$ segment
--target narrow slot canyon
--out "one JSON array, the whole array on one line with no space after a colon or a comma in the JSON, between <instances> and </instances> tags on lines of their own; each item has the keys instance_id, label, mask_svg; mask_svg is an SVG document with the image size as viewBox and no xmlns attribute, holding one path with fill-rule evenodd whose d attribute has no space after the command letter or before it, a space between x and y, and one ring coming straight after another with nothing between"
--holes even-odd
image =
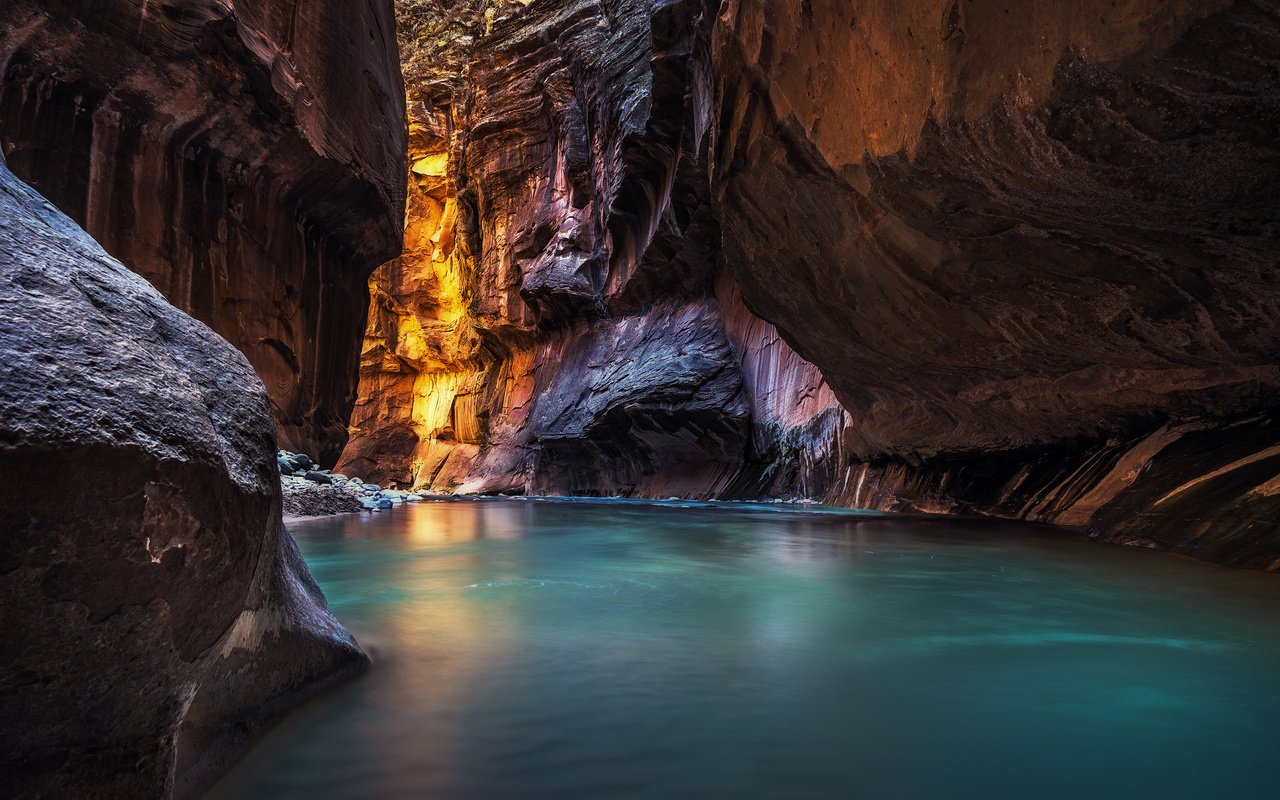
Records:
<instances>
[{"instance_id":1,"label":"narrow slot canyon","mask_svg":"<svg viewBox=\"0 0 1280 800\"><path fill-rule=\"evenodd\" d=\"M8 0L0 14L0 622L7 643L0 686L0 777L13 797L744 797L1266 797L1280 760L1272 682L1280 624L1280 194L1280 4L1271 0L902 0Z\"/></svg>"}]
</instances>

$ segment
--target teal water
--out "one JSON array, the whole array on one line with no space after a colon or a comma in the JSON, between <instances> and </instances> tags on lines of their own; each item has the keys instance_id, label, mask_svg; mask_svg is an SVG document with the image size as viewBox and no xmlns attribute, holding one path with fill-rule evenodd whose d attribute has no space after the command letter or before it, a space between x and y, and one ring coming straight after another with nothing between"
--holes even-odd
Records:
<instances>
[{"instance_id":1,"label":"teal water","mask_svg":"<svg viewBox=\"0 0 1280 800\"><path fill-rule=\"evenodd\" d=\"M1280 797L1280 577L1221 568L1173 556L1094 544L1056 531L986 523L920 520L728 506L485 500L432 503L387 512L314 520L289 526L336 613L376 658L368 674L302 707L274 729L212 793L217 798L1236 798Z\"/></svg>"}]
</instances>

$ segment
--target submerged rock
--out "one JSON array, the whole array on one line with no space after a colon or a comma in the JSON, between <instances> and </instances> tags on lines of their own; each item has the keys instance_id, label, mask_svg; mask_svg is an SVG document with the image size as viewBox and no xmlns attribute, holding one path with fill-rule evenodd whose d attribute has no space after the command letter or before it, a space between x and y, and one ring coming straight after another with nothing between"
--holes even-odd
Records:
<instances>
[{"instance_id":1,"label":"submerged rock","mask_svg":"<svg viewBox=\"0 0 1280 800\"><path fill-rule=\"evenodd\" d=\"M0 163L0 474L22 478L0 482L5 534L0 543L0 627L6 654L0 666L0 712L7 734L0 742L0 767L6 794L58 797L151 797L195 794L255 729L327 680L358 670L368 659L331 614L281 521L271 409L266 391L244 356L206 326L173 307L145 280L111 257L72 222Z\"/></svg>"}]
</instances>

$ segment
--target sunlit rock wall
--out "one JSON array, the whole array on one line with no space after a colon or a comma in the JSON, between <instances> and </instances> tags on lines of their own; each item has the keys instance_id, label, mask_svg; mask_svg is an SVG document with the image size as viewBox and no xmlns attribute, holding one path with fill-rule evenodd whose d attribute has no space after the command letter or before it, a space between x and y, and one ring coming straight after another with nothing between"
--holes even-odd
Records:
<instances>
[{"instance_id":1,"label":"sunlit rock wall","mask_svg":"<svg viewBox=\"0 0 1280 800\"><path fill-rule=\"evenodd\" d=\"M7 0L0 9L0 144L14 172L35 186L117 257L151 281L171 302L208 324L244 352L268 388L282 445L333 461L345 443L370 271L399 251L404 179L403 90L398 68L391 0L344 2L333 0L109 0Z\"/></svg>"},{"instance_id":2,"label":"sunlit rock wall","mask_svg":"<svg viewBox=\"0 0 1280 800\"><path fill-rule=\"evenodd\" d=\"M732 280L722 280L717 220L710 202L707 134L711 126L710 7L707 3L580 2L505 5L482 27L460 33L443 48L438 25L426 43L407 43L417 85L410 85L411 169L404 256L376 272L352 437L339 468L366 479L452 491L599 494L638 496L792 496L830 484L841 416L836 402L818 374L743 306Z\"/></svg>"}]
</instances>

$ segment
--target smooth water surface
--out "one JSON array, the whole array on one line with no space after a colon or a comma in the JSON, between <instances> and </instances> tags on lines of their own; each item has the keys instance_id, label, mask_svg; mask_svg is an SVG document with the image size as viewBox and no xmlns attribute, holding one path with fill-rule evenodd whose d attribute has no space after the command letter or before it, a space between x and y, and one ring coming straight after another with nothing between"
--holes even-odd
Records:
<instances>
[{"instance_id":1,"label":"smooth water surface","mask_svg":"<svg viewBox=\"0 0 1280 800\"><path fill-rule=\"evenodd\" d=\"M984 523L918 520L702 505L481 500L444 502L290 525L334 611L376 658L368 674L302 707L269 734L212 793L221 798L991 798L1276 798L1280 790L1280 577L1220 568L1172 556L1099 545L1053 531Z\"/></svg>"}]
</instances>

